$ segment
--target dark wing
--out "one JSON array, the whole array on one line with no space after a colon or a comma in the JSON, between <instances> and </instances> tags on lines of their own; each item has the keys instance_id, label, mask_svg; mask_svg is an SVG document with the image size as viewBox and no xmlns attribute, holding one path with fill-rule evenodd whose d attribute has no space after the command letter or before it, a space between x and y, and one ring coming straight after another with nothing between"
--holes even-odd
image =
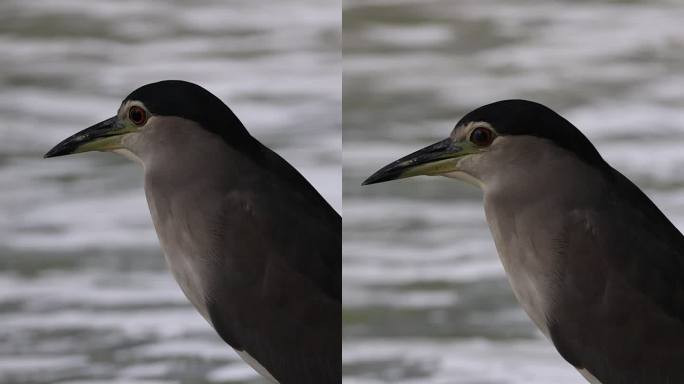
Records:
<instances>
[{"instance_id":1,"label":"dark wing","mask_svg":"<svg viewBox=\"0 0 684 384\"><path fill-rule=\"evenodd\" d=\"M209 290L213 298L208 304L211 321L221 337L235 349L246 352L261 364L282 384L312 384L339 383L341 379L341 218L330 206L318 204L307 197L267 182L257 187L231 193L223 201L213 235L217 238L220 265L216 265L216 273Z\"/></svg>"},{"instance_id":2,"label":"dark wing","mask_svg":"<svg viewBox=\"0 0 684 384\"><path fill-rule=\"evenodd\" d=\"M559 300L554 304L549 321L552 340L564 358L577 367L586 369L604 384L621 383L684 383L684 261L684 237L642 191L620 173L610 169L609 186L603 195L600 208L593 208L567 219L566 230L559 242L559 251L566 262L559 268Z\"/></svg>"}]
</instances>

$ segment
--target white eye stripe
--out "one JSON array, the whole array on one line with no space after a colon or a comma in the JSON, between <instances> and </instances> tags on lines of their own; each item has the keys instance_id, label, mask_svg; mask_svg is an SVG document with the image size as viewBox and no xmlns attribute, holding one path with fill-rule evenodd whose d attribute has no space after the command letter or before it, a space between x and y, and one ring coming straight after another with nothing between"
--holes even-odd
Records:
<instances>
[{"instance_id":1,"label":"white eye stripe","mask_svg":"<svg viewBox=\"0 0 684 384\"><path fill-rule=\"evenodd\" d=\"M488 122L484 121L470 121L470 122L459 124L454 128L450 136L453 140L458 141L466 140L469 141L474 130L481 128L487 129L493 133L493 140L499 136L497 132Z\"/></svg>"},{"instance_id":2,"label":"white eye stripe","mask_svg":"<svg viewBox=\"0 0 684 384\"><path fill-rule=\"evenodd\" d=\"M123 118L128 118L131 109L135 107L142 109L144 111L148 118L152 116L148 109L141 101L135 100L128 100L123 102L118 111L117 110L117 115Z\"/></svg>"}]
</instances>

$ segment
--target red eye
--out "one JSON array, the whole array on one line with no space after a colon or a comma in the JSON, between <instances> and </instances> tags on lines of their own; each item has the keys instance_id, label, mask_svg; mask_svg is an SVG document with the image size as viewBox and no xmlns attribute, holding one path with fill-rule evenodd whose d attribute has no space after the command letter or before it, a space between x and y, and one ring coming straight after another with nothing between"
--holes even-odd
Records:
<instances>
[{"instance_id":1,"label":"red eye","mask_svg":"<svg viewBox=\"0 0 684 384\"><path fill-rule=\"evenodd\" d=\"M146 113L144 109L138 106L131 106L128 112L128 116L129 120L133 122L136 125L141 126L145 124L147 119Z\"/></svg>"},{"instance_id":2,"label":"red eye","mask_svg":"<svg viewBox=\"0 0 684 384\"><path fill-rule=\"evenodd\" d=\"M490 145L494 139L495 135L491 130L483 127L478 127L473 130L470 135L470 141L474 144L478 146L483 147Z\"/></svg>"}]
</instances>

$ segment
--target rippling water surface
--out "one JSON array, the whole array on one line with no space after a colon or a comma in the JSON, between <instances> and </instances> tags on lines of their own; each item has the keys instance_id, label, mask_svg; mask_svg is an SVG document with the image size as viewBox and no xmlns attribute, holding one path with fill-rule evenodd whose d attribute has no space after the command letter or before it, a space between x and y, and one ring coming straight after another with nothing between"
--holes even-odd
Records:
<instances>
[{"instance_id":1,"label":"rippling water surface","mask_svg":"<svg viewBox=\"0 0 684 384\"><path fill-rule=\"evenodd\" d=\"M344 224L345 384L401 383L432 384L479 383L516 384L579 383L584 381L557 353L533 326L512 295L486 226L479 190L452 180L424 177L360 188L363 179L391 160L446 137L457 120L472 108L500 99L523 98L537 100L556 109L584 131L608 161L642 187L680 228L684 227L684 34L684 8L676 2L658 1L592 2L554 1L349 0L345 2L343 42L344 48Z\"/></svg>"},{"instance_id":2,"label":"rippling water surface","mask_svg":"<svg viewBox=\"0 0 684 384\"><path fill-rule=\"evenodd\" d=\"M0 383L264 383L216 335L190 305L166 269L150 220L142 189L142 176L139 167L113 154L90 154L47 160L40 159L43 153L66 136L114 114L124 96L142 84L174 77L200 83L228 103L254 136L283 155L307 177L337 209L341 211L341 122L340 3L334 0L196 1L127 1L105 2L66 0L39 2L12 0L0 2L0 238Z\"/></svg>"}]
</instances>

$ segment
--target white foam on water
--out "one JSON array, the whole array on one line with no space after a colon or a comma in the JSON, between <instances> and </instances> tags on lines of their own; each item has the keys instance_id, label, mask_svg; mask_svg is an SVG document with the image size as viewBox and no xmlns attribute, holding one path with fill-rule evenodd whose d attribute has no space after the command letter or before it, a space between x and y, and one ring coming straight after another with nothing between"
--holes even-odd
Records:
<instances>
[{"instance_id":1,"label":"white foam on water","mask_svg":"<svg viewBox=\"0 0 684 384\"><path fill-rule=\"evenodd\" d=\"M345 289L343 298L346 309L369 307L385 307L411 309L415 309L453 306L457 303L458 299L457 293L449 290L405 290L397 292L395 289L384 289L375 287L370 289ZM385 281L380 282L376 280L374 284L385 283Z\"/></svg>"},{"instance_id":2,"label":"white foam on water","mask_svg":"<svg viewBox=\"0 0 684 384\"><path fill-rule=\"evenodd\" d=\"M3 317L0 321L1 326L8 330L29 330L34 332L65 331L76 329L91 330L112 330L120 332L129 337L150 336L167 338L179 336L191 332L206 332L208 328L206 321L191 307L179 309L149 309L139 313L123 310L53 310L48 318L43 314L14 314Z\"/></svg>"},{"instance_id":3,"label":"white foam on water","mask_svg":"<svg viewBox=\"0 0 684 384\"><path fill-rule=\"evenodd\" d=\"M189 304L176 284L166 271L151 273L140 272L115 274L110 271L98 270L65 271L48 272L35 277L21 277L5 274L0 277L0 304L21 303L23 311L6 313L0 320L0 333L6 336L21 333L72 331L76 329L103 332L117 332L128 337L167 338L180 337L191 332L213 334L211 327Z\"/></svg>"},{"instance_id":4,"label":"white foam on water","mask_svg":"<svg viewBox=\"0 0 684 384\"><path fill-rule=\"evenodd\" d=\"M60 384L177 384L180 382L176 380L165 381L167 380L141 380L129 378L124 379L102 380L76 380L60 381Z\"/></svg>"},{"instance_id":5,"label":"white foam on water","mask_svg":"<svg viewBox=\"0 0 684 384\"><path fill-rule=\"evenodd\" d=\"M119 375L126 378L153 378L164 375L170 372L171 368L168 363L164 362L160 363L146 363L136 364L128 366L120 371Z\"/></svg>"},{"instance_id":6,"label":"white foam on water","mask_svg":"<svg viewBox=\"0 0 684 384\"><path fill-rule=\"evenodd\" d=\"M32 277L19 276L5 273L0 274L0 304L18 301L24 302L27 309L35 311L71 306L86 307L94 309L124 306L159 306L186 305L187 301L174 280L167 271L155 272L132 272L115 274L110 271L96 270L61 271L57 270L48 272Z\"/></svg>"},{"instance_id":7,"label":"white foam on water","mask_svg":"<svg viewBox=\"0 0 684 384\"><path fill-rule=\"evenodd\" d=\"M49 355L47 356L3 356L0 359L0 377L15 374L19 374L31 370L54 370L58 369L63 370L84 367L87 363L85 357L80 355L60 356Z\"/></svg>"},{"instance_id":8,"label":"white foam on water","mask_svg":"<svg viewBox=\"0 0 684 384\"><path fill-rule=\"evenodd\" d=\"M226 345L222 342L197 340L189 337L183 337L170 340L165 340L147 344L142 346L128 349L117 353L117 358L136 360L145 360L149 359L160 360L170 360L181 357L192 358L198 358L206 360L227 361L241 361L239 355L231 348Z\"/></svg>"},{"instance_id":9,"label":"white foam on water","mask_svg":"<svg viewBox=\"0 0 684 384\"><path fill-rule=\"evenodd\" d=\"M207 379L211 382L217 382L221 383L235 381L251 380L259 377L258 373L250 367L244 364L229 364L213 370L207 373Z\"/></svg>"},{"instance_id":10,"label":"white foam on water","mask_svg":"<svg viewBox=\"0 0 684 384\"><path fill-rule=\"evenodd\" d=\"M434 24L426 26L405 26L399 27L383 26L379 26L368 29L365 33L367 34L370 41L383 44L390 46L395 45L406 47L412 47L416 49L422 49L432 46L437 46L451 39L454 31L447 25L440 25Z\"/></svg>"},{"instance_id":11,"label":"white foam on water","mask_svg":"<svg viewBox=\"0 0 684 384\"><path fill-rule=\"evenodd\" d=\"M407 383L423 383L427 384L489 382L512 384L534 383L543 384L549 383L570 384L581 382L581 377L574 368L560 357L548 341L540 339L524 340L493 341L482 339L471 339L435 342L434 340L405 338L401 340L379 339L368 338L361 340L351 340L343 346L343 363L348 366L357 363L381 363L385 361L393 361L390 366L378 369L375 373L349 377L350 382L365 384L380 382ZM414 377L402 377L393 371L398 367L411 365L422 366L431 373Z\"/></svg>"}]
</instances>

